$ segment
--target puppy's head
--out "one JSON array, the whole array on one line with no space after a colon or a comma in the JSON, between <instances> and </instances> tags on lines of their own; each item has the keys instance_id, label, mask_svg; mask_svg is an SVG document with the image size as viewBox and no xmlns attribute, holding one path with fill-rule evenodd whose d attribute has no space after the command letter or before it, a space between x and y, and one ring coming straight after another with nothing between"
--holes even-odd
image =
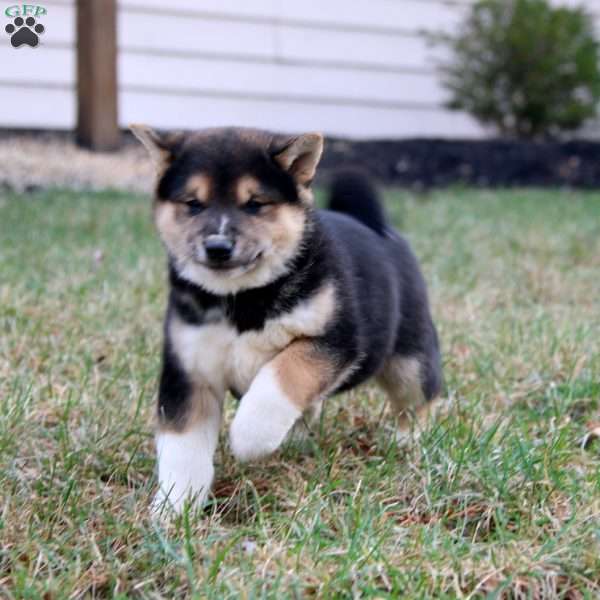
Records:
<instances>
[{"instance_id":1,"label":"puppy's head","mask_svg":"<svg viewBox=\"0 0 600 600\"><path fill-rule=\"evenodd\" d=\"M154 160L158 174L154 210L155 223L174 265L180 276L214 293L223 295L263 286L285 274L300 248L309 207L312 203L310 186L323 149L322 135L314 133L293 137L280 136L261 131L238 129L214 129L191 133L158 133L145 126L132 125L131 129L147 148Z\"/></svg>"}]
</instances>

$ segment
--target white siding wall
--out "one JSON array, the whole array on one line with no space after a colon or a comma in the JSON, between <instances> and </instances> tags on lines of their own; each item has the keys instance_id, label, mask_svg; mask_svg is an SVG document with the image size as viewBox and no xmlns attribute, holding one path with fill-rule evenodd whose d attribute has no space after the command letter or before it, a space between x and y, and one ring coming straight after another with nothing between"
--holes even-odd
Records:
<instances>
[{"instance_id":1,"label":"white siding wall","mask_svg":"<svg viewBox=\"0 0 600 600\"><path fill-rule=\"evenodd\" d=\"M424 32L454 28L469 0L286 0L180 0L173 4L158 0L119 0L119 108L121 124L144 121L159 127L199 127L234 124L292 131L317 129L333 135L356 137L408 137L415 136L478 137L485 134L468 116L443 109L444 96L435 67L438 50L430 48ZM3 30L0 45L0 127L73 128L75 120L75 17L73 0L45 0L48 14L41 19L46 28L40 47L12 49ZM586 0L589 7L600 9L600 0Z\"/></svg>"}]
</instances>

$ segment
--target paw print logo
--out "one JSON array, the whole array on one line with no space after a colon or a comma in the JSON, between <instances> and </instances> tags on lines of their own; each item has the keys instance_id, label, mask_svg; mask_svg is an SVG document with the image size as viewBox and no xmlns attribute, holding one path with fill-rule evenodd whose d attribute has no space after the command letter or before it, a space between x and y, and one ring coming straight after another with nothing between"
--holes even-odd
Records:
<instances>
[{"instance_id":1,"label":"paw print logo","mask_svg":"<svg viewBox=\"0 0 600 600\"><path fill-rule=\"evenodd\" d=\"M5 30L11 37L10 39L12 46L16 48L22 45L28 45L31 47L35 47L39 44L39 39L38 35L43 33L45 29L42 24L36 24L34 17L29 17L25 20L21 17L16 17L13 22L13 24L6 25Z\"/></svg>"}]
</instances>

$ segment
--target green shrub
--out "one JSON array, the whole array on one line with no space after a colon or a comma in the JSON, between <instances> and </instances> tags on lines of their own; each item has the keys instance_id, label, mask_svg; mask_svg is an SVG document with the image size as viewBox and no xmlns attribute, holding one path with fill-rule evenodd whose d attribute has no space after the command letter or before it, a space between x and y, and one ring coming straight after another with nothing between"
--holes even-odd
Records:
<instances>
[{"instance_id":1,"label":"green shrub","mask_svg":"<svg viewBox=\"0 0 600 600\"><path fill-rule=\"evenodd\" d=\"M471 9L468 17L456 35L441 38L451 49L450 59L443 67L443 84L451 93L450 107L468 112L483 124L496 126L503 134L529 139L555 135L561 132L577 129L587 120L596 116L600 94L599 45L595 35L593 18L582 8L553 7L545 0L480 0Z\"/></svg>"}]
</instances>

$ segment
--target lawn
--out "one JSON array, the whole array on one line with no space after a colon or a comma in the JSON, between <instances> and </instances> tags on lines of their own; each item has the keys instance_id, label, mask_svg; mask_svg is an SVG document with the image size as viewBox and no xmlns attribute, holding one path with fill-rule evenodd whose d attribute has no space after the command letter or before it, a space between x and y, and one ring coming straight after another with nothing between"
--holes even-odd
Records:
<instances>
[{"instance_id":1,"label":"lawn","mask_svg":"<svg viewBox=\"0 0 600 600\"><path fill-rule=\"evenodd\" d=\"M27 196L0 195L0 598L146 597L271 598L302 597L450 598L476 596L532 598L591 598L600 596L600 441L588 434L600 421L600 194L551 191L474 191L457 189L419 197L406 192L388 191L388 207L414 245L428 279L444 352L448 405L413 445L400 449L393 441L393 424L375 387L330 400L320 423L305 440L289 444L281 454L262 464L242 467L233 461L223 434L213 496L201 519L189 514L167 526L149 519L148 504L154 489L153 409L160 355L161 313L165 304L165 261L150 222L149 199L118 193L42 192ZM226 421L230 421L236 404L228 401Z\"/></svg>"}]
</instances>

